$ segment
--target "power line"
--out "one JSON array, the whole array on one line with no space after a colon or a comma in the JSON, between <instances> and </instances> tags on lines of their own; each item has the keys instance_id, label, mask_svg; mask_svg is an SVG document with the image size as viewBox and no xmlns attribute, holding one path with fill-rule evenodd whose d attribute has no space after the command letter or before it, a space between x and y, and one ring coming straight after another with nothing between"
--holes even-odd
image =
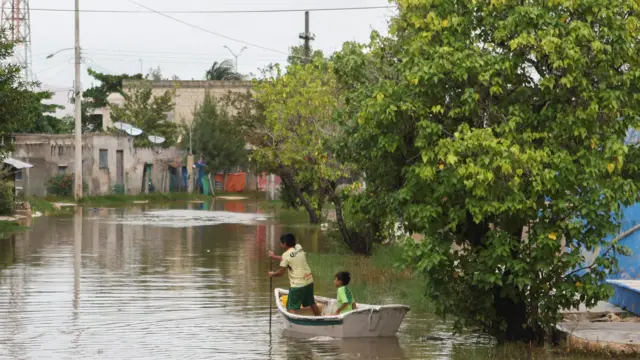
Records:
<instances>
[{"instance_id":1,"label":"power line","mask_svg":"<svg viewBox=\"0 0 640 360\"><path fill-rule=\"evenodd\" d=\"M307 11L314 12L343 11L365 10L388 9L395 9L395 6L364 6L360 7L350 7L328 8L296 9L267 9L245 10L177 10L161 11L165 14L241 14L264 13L280 13L303 12ZM81 9L80 12L87 13L105 13L128 14L140 14L159 13L156 11L151 9L143 10L127 10L105 9ZM30 11L47 12L75 12L75 9L45 8L31 8Z\"/></svg>"},{"instance_id":2,"label":"power line","mask_svg":"<svg viewBox=\"0 0 640 360\"><path fill-rule=\"evenodd\" d=\"M138 6L165 17L182 24L216 36L229 40L233 41L264 50L281 54L288 55L288 53L281 51L269 48L237 39L221 34L217 33L193 24L189 23L148 7L144 5L140 4L132 0L128 0L132 3Z\"/></svg>"}]
</instances>

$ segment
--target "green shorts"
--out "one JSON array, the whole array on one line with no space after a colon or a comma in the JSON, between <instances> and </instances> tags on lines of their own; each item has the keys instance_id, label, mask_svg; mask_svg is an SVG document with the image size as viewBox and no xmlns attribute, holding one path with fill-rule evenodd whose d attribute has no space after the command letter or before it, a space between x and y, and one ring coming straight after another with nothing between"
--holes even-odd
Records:
<instances>
[{"instance_id":1,"label":"green shorts","mask_svg":"<svg viewBox=\"0 0 640 360\"><path fill-rule=\"evenodd\" d=\"M312 283L305 286L296 288L290 288L287 300L286 306L287 310L298 310L302 307L308 307L315 304L314 292L313 283Z\"/></svg>"}]
</instances>

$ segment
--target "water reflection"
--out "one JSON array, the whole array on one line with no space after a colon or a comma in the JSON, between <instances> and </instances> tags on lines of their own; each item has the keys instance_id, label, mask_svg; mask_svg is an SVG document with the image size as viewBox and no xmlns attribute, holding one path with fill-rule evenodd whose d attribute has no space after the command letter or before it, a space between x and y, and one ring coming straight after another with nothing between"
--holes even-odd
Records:
<instances>
[{"instance_id":1,"label":"water reflection","mask_svg":"<svg viewBox=\"0 0 640 360\"><path fill-rule=\"evenodd\" d=\"M115 216L124 217L140 216L147 208L77 210L71 217L44 217L36 220L31 231L0 242L0 358L23 359L73 359L101 357L115 359L201 358L242 359L329 359L374 358L381 359L450 358L457 340L440 343L424 341L424 334L448 334L448 328L429 315L410 313L397 338L335 340L294 338L281 333L281 318L274 312L274 329L269 337L269 282L265 277L269 264L266 257L267 250L275 248L281 233L294 230L305 248L313 252L325 251L318 228L290 226L272 221L250 226L229 224L212 226L177 228L115 224L108 220ZM259 209L254 202L216 202L188 205L192 209L227 210L250 212ZM276 279L273 286L287 287L287 279ZM319 293L332 294L335 289L318 289Z\"/></svg>"}]
</instances>

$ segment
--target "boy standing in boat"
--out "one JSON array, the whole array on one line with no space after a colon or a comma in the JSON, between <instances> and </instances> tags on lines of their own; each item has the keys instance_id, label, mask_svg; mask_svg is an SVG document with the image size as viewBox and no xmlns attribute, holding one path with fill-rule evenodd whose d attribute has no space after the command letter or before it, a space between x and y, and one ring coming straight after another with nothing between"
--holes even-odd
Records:
<instances>
[{"instance_id":1,"label":"boy standing in boat","mask_svg":"<svg viewBox=\"0 0 640 360\"><path fill-rule=\"evenodd\" d=\"M286 250L282 256L277 256L272 251L268 252L271 259L280 261L280 270L273 272L269 272L269 277L282 277L287 269L290 283L290 288L286 305L287 310L292 313L299 310L302 307L311 307L314 314L317 316L321 315L318 307L315 301L313 286L313 278L304 253L301 246L296 244L296 240L294 234L284 234L280 239L282 248Z\"/></svg>"}]
</instances>

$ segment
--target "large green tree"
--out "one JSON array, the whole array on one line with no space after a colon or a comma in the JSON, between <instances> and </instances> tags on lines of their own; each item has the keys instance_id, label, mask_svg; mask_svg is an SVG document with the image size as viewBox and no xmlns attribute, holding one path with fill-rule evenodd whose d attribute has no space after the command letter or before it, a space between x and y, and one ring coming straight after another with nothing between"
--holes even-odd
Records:
<instances>
[{"instance_id":1,"label":"large green tree","mask_svg":"<svg viewBox=\"0 0 640 360\"><path fill-rule=\"evenodd\" d=\"M380 221L375 221L365 225L355 217L345 216L345 210L359 210L355 202L344 203L345 192L358 191L357 186L349 186L359 175L356 169L338 161L334 155L336 140L340 138L342 129L333 119L344 106L344 96L337 85L332 62L319 55L309 63L295 62L289 65L284 74L277 65L275 75L255 83L255 100L261 105L264 117L254 130L258 130L257 142L252 143L255 147L253 155L260 167L281 177L283 185L281 192L282 198L290 207L306 209L311 223L317 223L321 221L326 203L331 203L335 207L337 223L342 239L354 252L367 254L371 251L371 243L378 240ZM341 189L341 184L348 185Z\"/></svg>"},{"instance_id":2,"label":"large green tree","mask_svg":"<svg viewBox=\"0 0 640 360\"><path fill-rule=\"evenodd\" d=\"M168 113L174 110L175 105L174 101L175 89L168 90L163 94L158 96L154 96L150 83L145 82L129 89L123 93L125 104L121 106L117 105L111 105L111 111L113 120L130 124L142 130L144 132L133 140L137 147L148 147L157 146L148 140L148 135L161 136L165 138L165 142L160 145L162 147L168 147L176 143L179 131L178 124L168 120Z\"/></svg>"},{"instance_id":3,"label":"large green tree","mask_svg":"<svg viewBox=\"0 0 640 360\"><path fill-rule=\"evenodd\" d=\"M601 285L606 275L617 267L616 255L628 251L619 244L603 240L619 229L622 207L638 200L639 148L624 146L625 131L639 125L640 21L636 0L513 0L473 1L397 0L399 15L391 21L389 38L374 36L371 45L357 52L350 44L336 61L340 82L350 92L346 101L350 108L341 119L345 127L344 158L355 163L366 175L367 187L390 213L398 217L407 231L426 235L422 243L409 242L406 253L408 263L425 274L437 313L454 316L457 326L481 330L496 337L498 341L543 341L560 318L559 309L606 300L611 290ZM595 263L586 263L582 250L604 249ZM366 64L383 65L379 71L370 71Z\"/></svg>"},{"instance_id":4,"label":"large green tree","mask_svg":"<svg viewBox=\"0 0 640 360\"><path fill-rule=\"evenodd\" d=\"M194 121L191 134L192 138L192 149L195 156L201 157L206 161L209 171L220 172L227 172L236 166L247 164L247 152L241 130L233 121L228 112L221 108L220 104L211 94L207 94L202 104L196 107L194 111ZM189 148L189 141L184 141L183 146Z\"/></svg>"}]
</instances>

